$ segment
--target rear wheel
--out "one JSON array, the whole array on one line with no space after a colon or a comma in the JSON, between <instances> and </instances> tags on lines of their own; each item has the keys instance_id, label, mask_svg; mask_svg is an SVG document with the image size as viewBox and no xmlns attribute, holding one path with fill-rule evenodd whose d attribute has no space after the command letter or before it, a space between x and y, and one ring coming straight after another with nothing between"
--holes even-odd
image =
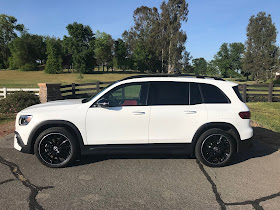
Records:
<instances>
[{"instance_id":1,"label":"rear wheel","mask_svg":"<svg viewBox=\"0 0 280 210\"><path fill-rule=\"evenodd\" d=\"M40 162L49 167L56 168L65 167L72 163L75 159L77 154L77 144L73 136L69 131L64 128L60 127L55 127L44 130L38 137L35 142L35 148L34 146L35 153Z\"/></svg>"},{"instance_id":2,"label":"rear wheel","mask_svg":"<svg viewBox=\"0 0 280 210\"><path fill-rule=\"evenodd\" d=\"M204 164L211 167L219 167L227 165L230 161L235 151L235 145L234 140L231 135L230 135L226 132L220 129L210 129L202 134L199 138L196 145L195 149L195 153L198 160Z\"/></svg>"}]
</instances>

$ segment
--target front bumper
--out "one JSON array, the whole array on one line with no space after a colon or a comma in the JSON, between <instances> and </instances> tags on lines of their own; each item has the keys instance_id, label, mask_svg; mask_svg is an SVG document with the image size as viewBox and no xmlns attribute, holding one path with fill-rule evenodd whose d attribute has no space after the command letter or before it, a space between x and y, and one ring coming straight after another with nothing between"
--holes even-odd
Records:
<instances>
[{"instance_id":1,"label":"front bumper","mask_svg":"<svg viewBox=\"0 0 280 210\"><path fill-rule=\"evenodd\" d=\"M29 153L29 154L31 153L31 149L30 145L27 144L27 145L24 144L22 139L20 135L17 131L14 131L15 135L14 140L14 148L24 153Z\"/></svg>"}]
</instances>

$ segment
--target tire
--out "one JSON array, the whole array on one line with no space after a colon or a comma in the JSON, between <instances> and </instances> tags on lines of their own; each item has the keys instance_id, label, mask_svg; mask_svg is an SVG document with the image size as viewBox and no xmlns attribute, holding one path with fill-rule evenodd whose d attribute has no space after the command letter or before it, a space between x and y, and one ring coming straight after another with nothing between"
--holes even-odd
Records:
<instances>
[{"instance_id":1,"label":"tire","mask_svg":"<svg viewBox=\"0 0 280 210\"><path fill-rule=\"evenodd\" d=\"M207 166L214 167L220 167L225 166L231 161L232 157L236 150L235 143L235 141L231 135L224 131L220 129L215 128L206 131L200 136L196 144L195 149L195 154L197 159L205 165Z\"/></svg>"},{"instance_id":2,"label":"tire","mask_svg":"<svg viewBox=\"0 0 280 210\"><path fill-rule=\"evenodd\" d=\"M41 163L49 167L54 168L60 168L65 167L71 164L75 159L77 155L78 150L77 143L75 139L71 133L66 129L62 127L52 127L54 128L49 128L42 132L37 138L35 142L34 148L34 152Z\"/></svg>"}]
</instances>

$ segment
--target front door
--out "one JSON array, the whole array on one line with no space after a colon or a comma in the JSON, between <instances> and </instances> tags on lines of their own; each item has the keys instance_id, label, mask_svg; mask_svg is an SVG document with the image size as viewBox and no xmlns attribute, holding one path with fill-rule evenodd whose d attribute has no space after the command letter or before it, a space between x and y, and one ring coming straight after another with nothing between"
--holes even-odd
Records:
<instances>
[{"instance_id":1,"label":"front door","mask_svg":"<svg viewBox=\"0 0 280 210\"><path fill-rule=\"evenodd\" d=\"M86 120L87 140L88 144L92 145L103 144L144 144L148 143L148 130L150 111L150 107L146 106L147 104L148 83L131 83L127 84L121 85L113 89L100 98L109 101L109 106L105 107L96 106L95 104L88 109Z\"/></svg>"}]
</instances>

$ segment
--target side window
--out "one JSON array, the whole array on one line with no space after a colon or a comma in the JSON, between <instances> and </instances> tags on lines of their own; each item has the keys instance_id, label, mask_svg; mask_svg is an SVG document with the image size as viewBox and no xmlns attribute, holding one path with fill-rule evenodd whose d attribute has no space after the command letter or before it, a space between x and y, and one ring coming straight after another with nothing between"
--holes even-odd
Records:
<instances>
[{"instance_id":1,"label":"side window","mask_svg":"<svg viewBox=\"0 0 280 210\"><path fill-rule=\"evenodd\" d=\"M118 87L115 88L106 94L103 98L107 99L110 107L127 106L135 106L146 105L147 101L148 83L136 83L134 84L122 85Z\"/></svg>"},{"instance_id":2,"label":"side window","mask_svg":"<svg viewBox=\"0 0 280 210\"><path fill-rule=\"evenodd\" d=\"M149 91L148 104L149 105L188 105L189 103L189 83L183 82L151 82Z\"/></svg>"},{"instance_id":3,"label":"side window","mask_svg":"<svg viewBox=\"0 0 280 210\"><path fill-rule=\"evenodd\" d=\"M200 83L200 87L203 97L204 104L205 103L230 103L230 101L224 93L217 87L213 85Z\"/></svg>"},{"instance_id":4,"label":"side window","mask_svg":"<svg viewBox=\"0 0 280 210\"><path fill-rule=\"evenodd\" d=\"M190 105L201 104L202 102L201 94L199 88L198 84L196 83L190 83Z\"/></svg>"}]
</instances>

